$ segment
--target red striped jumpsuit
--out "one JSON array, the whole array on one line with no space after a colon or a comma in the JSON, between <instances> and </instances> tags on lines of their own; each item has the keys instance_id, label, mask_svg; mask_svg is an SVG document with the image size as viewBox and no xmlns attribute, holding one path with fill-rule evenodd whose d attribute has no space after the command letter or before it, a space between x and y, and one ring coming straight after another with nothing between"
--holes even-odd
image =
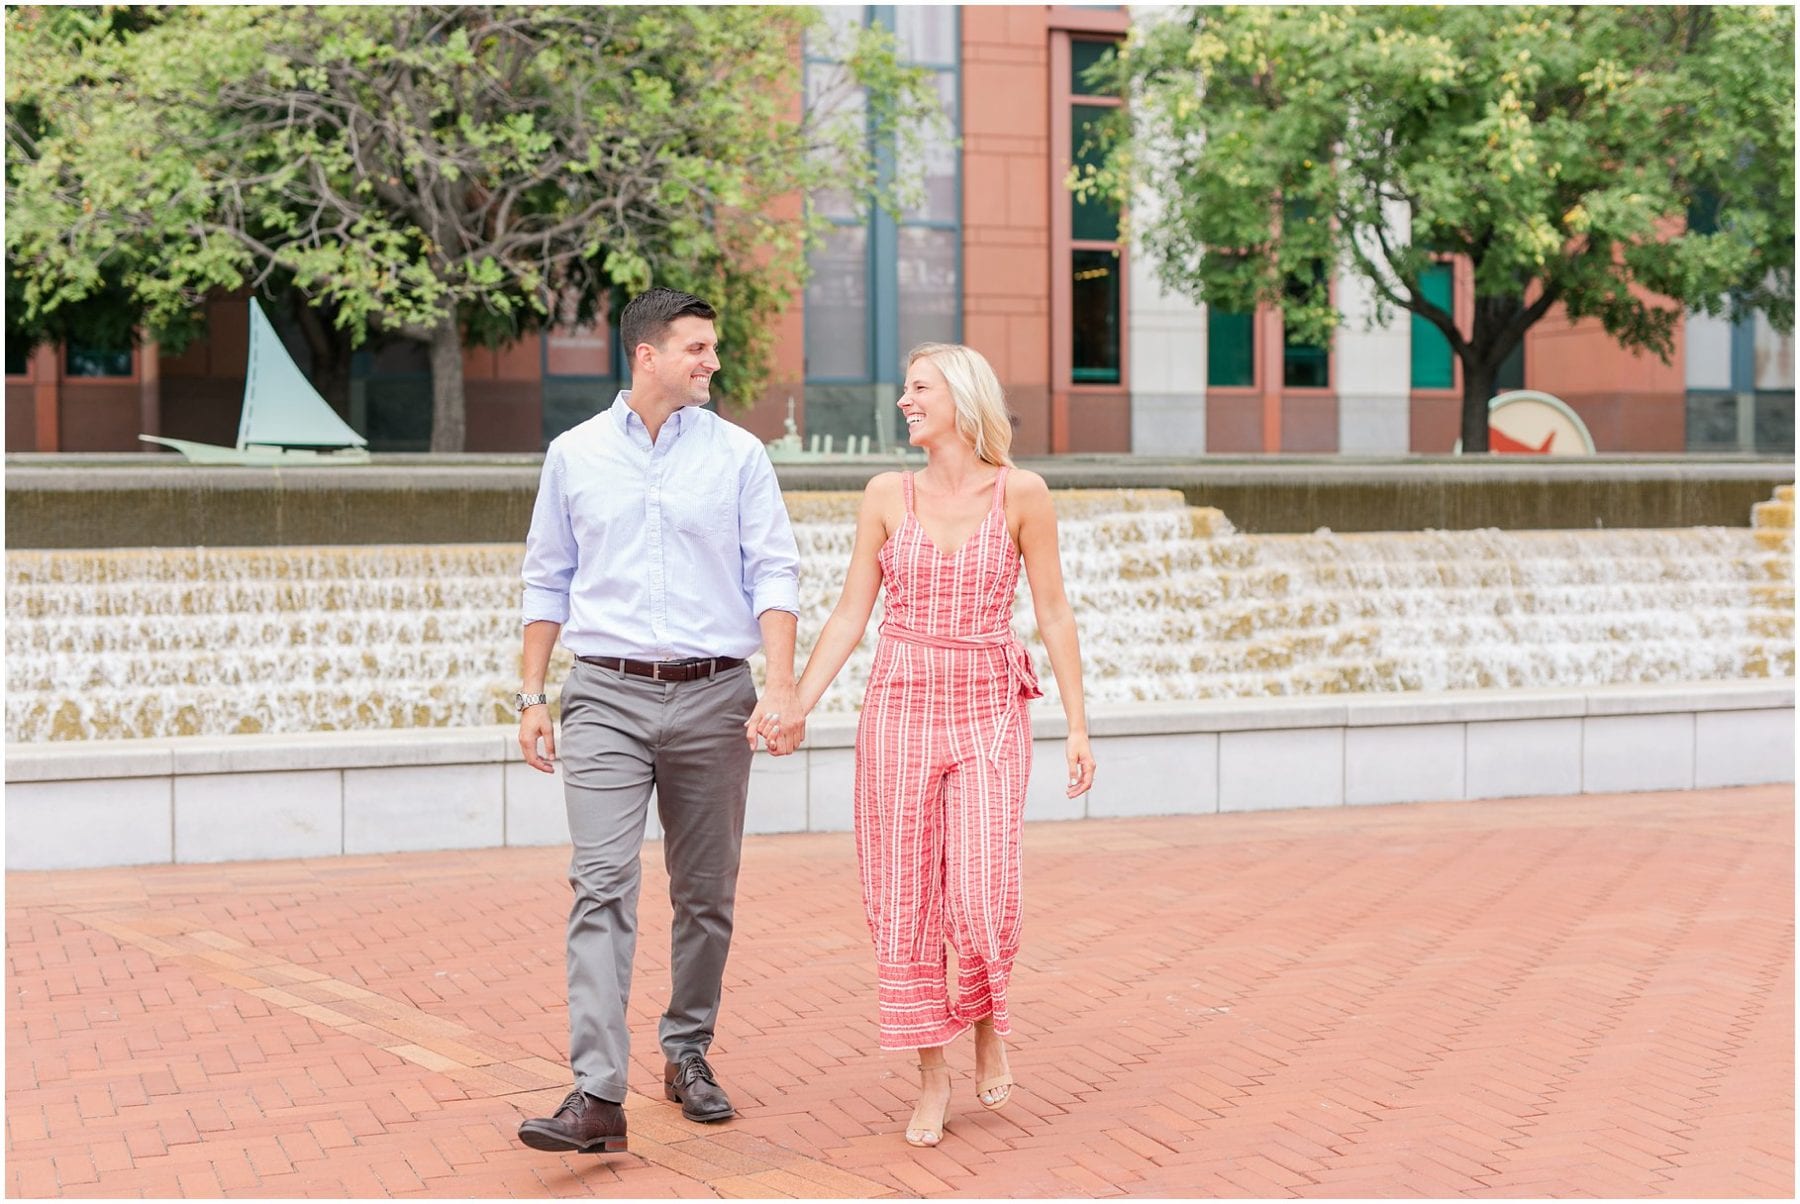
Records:
<instances>
[{"instance_id":1,"label":"red striped jumpsuit","mask_svg":"<svg viewBox=\"0 0 1800 1204\"><path fill-rule=\"evenodd\" d=\"M878 963L880 1046L896 1050L943 1045L989 1014L1000 1036L1010 1035L1006 990L1020 935L1021 825L1032 743L1026 701L1042 695L1030 657L1010 628L1021 558L1007 530L1003 497L1008 468L997 472L993 503L976 533L951 555L936 550L914 513L912 475L904 476L905 517L878 554L886 591L884 618L858 725L854 795L855 825L863 898ZM946 938L958 955L958 984L953 1003L946 982Z\"/></svg>"}]
</instances>

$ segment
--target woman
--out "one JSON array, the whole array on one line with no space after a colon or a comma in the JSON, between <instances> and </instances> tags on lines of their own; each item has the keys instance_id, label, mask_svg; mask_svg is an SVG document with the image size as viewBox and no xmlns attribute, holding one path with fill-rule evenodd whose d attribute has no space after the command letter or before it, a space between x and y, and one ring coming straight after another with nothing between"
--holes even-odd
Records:
<instances>
[{"instance_id":1,"label":"woman","mask_svg":"<svg viewBox=\"0 0 1800 1204\"><path fill-rule=\"evenodd\" d=\"M865 488L852 558L839 601L822 630L797 689L802 723L863 636L879 589L885 584L887 605L857 731L854 814L863 898L879 964L880 1047L918 1050L923 1093L905 1135L914 1146L938 1145L952 1092L944 1046L973 1025L978 1101L988 1110L1004 1106L1013 1088L1003 1040L1011 1031L1005 990L1019 945L1021 824L1032 751L1027 701L1041 695L1030 657L1010 629L1021 560L1030 582L1034 609L1068 721L1068 796L1090 788L1095 767L1086 730L1076 626L1063 586L1053 505L1042 477L1010 466L1011 429L999 381L982 355L961 345L925 344L910 352L902 409L912 444L927 451L922 472L879 474ZM946 983L946 939L958 954L958 993L952 1001ZM789 752L795 740L771 717L761 734Z\"/></svg>"}]
</instances>

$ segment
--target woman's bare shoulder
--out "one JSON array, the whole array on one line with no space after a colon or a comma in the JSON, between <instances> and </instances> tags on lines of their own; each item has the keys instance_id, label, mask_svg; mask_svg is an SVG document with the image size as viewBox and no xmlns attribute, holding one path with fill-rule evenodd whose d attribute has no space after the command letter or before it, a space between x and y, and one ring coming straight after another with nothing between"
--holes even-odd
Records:
<instances>
[{"instance_id":1,"label":"woman's bare shoulder","mask_svg":"<svg viewBox=\"0 0 1800 1204\"><path fill-rule=\"evenodd\" d=\"M1014 467L1008 474L1006 486L1008 502L1034 503L1049 498L1049 488L1044 478L1033 470Z\"/></svg>"},{"instance_id":2,"label":"woman's bare shoulder","mask_svg":"<svg viewBox=\"0 0 1800 1204\"><path fill-rule=\"evenodd\" d=\"M891 470L878 473L869 479L865 487L865 498L878 501L897 497L901 494L903 472L895 470Z\"/></svg>"}]
</instances>

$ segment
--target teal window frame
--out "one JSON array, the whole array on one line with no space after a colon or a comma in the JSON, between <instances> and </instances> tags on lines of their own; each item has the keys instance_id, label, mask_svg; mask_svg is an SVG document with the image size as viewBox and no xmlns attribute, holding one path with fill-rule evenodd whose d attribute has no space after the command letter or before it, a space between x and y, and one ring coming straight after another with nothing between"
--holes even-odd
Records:
<instances>
[{"instance_id":1,"label":"teal window frame","mask_svg":"<svg viewBox=\"0 0 1800 1204\"><path fill-rule=\"evenodd\" d=\"M1436 325L1415 313L1411 317L1410 387L1414 390L1452 390L1456 385L1454 352L1448 340ZM1421 274L1419 286L1424 299L1454 314L1454 265L1446 260L1431 263Z\"/></svg>"},{"instance_id":2,"label":"teal window frame","mask_svg":"<svg viewBox=\"0 0 1800 1204\"><path fill-rule=\"evenodd\" d=\"M1209 388L1237 388L1252 389L1256 387L1256 322L1254 313L1226 311L1214 306L1208 306L1207 384ZM1232 348L1232 355L1228 360L1224 353L1224 348Z\"/></svg>"}]
</instances>

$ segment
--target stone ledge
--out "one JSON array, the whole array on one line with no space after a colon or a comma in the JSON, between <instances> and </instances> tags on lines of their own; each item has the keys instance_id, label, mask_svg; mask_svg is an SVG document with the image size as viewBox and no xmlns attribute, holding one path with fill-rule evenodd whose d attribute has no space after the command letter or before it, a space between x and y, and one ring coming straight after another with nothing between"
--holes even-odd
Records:
<instances>
[{"instance_id":1,"label":"stone ledge","mask_svg":"<svg viewBox=\"0 0 1800 1204\"><path fill-rule=\"evenodd\" d=\"M169 740L117 740L45 744L6 744L5 749L5 780L7 784L72 780L119 779L158 777L167 778L174 772L173 751Z\"/></svg>"},{"instance_id":2,"label":"stone ledge","mask_svg":"<svg viewBox=\"0 0 1800 1204\"><path fill-rule=\"evenodd\" d=\"M1261 456L1251 457L1062 456L1024 460L1056 489L1177 489L1191 505L1219 508L1245 533L1307 533L1323 526L1340 532L1499 527L1512 530L1721 526L1742 527L1776 487L1793 481L1792 458L1682 455L1587 457ZM380 456L373 465L262 469L190 466L172 454L106 456L7 455L8 548L40 548L517 542L529 527L541 456ZM871 476L896 462L871 456L868 460L778 464L775 469L785 492L860 490Z\"/></svg>"},{"instance_id":3,"label":"stone ledge","mask_svg":"<svg viewBox=\"0 0 1800 1204\"><path fill-rule=\"evenodd\" d=\"M6 783L87 779L367 768L397 766L496 763L509 759L522 760L511 726L450 729L411 728L387 731L347 731L184 737L141 740L71 741L42 744L6 744Z\"/></svg>"},{"instance_id":4,"label":"stone ledge","mask_svg":"<svg viewBox=\"0 0 1800 1204\"><path fill-rule=\"evenodd\" d=\"M1791 679L1769 679L1760 681L1691 683L1675 685L1639 685L1592 688L1587 691L1588 708L1586 713L1591 716L1684 712L1701 712L1793 708L1795 704L1795 682Z\"/></svg>"},{"instance_id":5,"label":"stone ledge","mask_svg":"<svg viewBox=\"0 0 1800 1204\"><path fill-rule=\"evenodd\" d=\"M1089 709L1090 734L1093 738L1430 724L1792 708L1796 697L1793 680L1685 683L1534 690L1505 690L1096 704ZM6 745L5 782L18 783L239 773L524 762L513 725L454 729L411 729L23 744ZM854 748L857 715L832 713L809 721L806 749L819 751ZM1035 740L1062 739L1068 728L1059 706L1035 704L1030 712Z\"/></svg>"},{"instance_id":6,"label":"stone ledge","mask_svg":"<svg viewBox=\"0 0 1800 1204\"><path fill-rule=\"evenodd\" d=\"M1154 701L1096 704L1089 707L1090 736L1097 737L1292 729L1343 726L1351 728L1411 724L1777 708L1794 706L1795 686L1791 679L1753 681L1382 694L1320 695L1193 701ZM816 749L854 747L856 715L832 714L809 719L806 747ZM1062 739L1068 730L1059 705L1039 703L1031 707L1032 732L1037 739Z\"/></svg>"},{"instance_id":7,"label":"stone ledge","mask_svg":"<svg viewBox=\"0 0 1800 1204\"><path fill-rule=\"evenodd\" d=\"M1065 797L1061 714L1038 712L1024 818L1035 821L1659 790L1792 782L1794 773L1792 681L1572 690L1135 704L1096 707L1093 746L1101 770L1091 793ZM522 762L512 726L196 739L8 747L7 869L34 870L567 843L568 832L561 776L533 773ZM821 718L801 755L753 761L746 832L848 831L853 825L855 715ZM645 835L660 836L651 807Z\"/></svg>"}]
</instances>

